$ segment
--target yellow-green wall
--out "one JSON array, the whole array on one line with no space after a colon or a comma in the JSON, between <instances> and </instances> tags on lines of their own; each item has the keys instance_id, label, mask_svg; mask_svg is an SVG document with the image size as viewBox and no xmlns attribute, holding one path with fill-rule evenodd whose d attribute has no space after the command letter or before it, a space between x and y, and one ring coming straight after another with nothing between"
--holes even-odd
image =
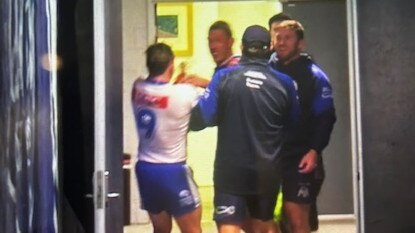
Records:
<instances>
[{"instance_id":1,"label":"yellow-green wall","mask_svg":"<svg viewBox=\"0 0 415 233\"><path fill-rule=\"evenodd\" d=\"M234 54L240 54L240 48L242 35L246 27L255 24L261 25L268 28L268 19L275 14L281 12L282 8L278 0L272 1L267 1L240 1L216 2L199 2L193 3L193 55L189 57L177 57L175 62L176 66L184 61L188 64L188 72L198 74L210 79L213 73L215 65L209 52L208 43L207 39L209 26L217 20L223 20L228 22L231 26L234 35L235 41L233 48ZM201 186L205 186L212 185L213 163L215 153L217 128L209 128L199 132L190 132L188 138L188 162L194 171L196 182Z\"/></svg>"}]
</instances>

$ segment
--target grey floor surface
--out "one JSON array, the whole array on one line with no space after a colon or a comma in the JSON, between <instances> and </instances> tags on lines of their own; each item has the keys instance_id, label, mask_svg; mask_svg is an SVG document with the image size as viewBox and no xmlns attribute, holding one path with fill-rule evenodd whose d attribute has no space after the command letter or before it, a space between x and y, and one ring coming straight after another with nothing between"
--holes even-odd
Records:
<instances>
[{"instance_id":1,"label":"grey floor surface","mask_svg":"<svg viewBox=\"0 0 415 233\"><path fill-rule=\"evenodd\" d=\"M354 219L339 219L329 220L325 219L320 221L320 229L315 233L356 233L356 225ZM139 225L129 225L124 228L124 233L152 233L152 229L151 224L141 224ZM215 225L211 222L207 222L202 224L202 229L204 233L213 233L217 232ZM176 226L171 233L180 233Z\"/></svg>"}]
</instances>

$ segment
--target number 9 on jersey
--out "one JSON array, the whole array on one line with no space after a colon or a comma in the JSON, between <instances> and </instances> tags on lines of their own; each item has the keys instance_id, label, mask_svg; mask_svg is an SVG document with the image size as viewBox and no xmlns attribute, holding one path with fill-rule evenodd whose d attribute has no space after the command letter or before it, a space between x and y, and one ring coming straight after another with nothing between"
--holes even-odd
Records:
<instances>
[{"instance_id":1,"label":"number 9 on jersey","mask_svg":"<svg viewBox=\"0 0 415 233\"><path fill-rule=\"evenodd\" d=\"M140 108L142 109L138 109L138 111L136 115L138 125L139 133L140 131L140 136L144 136L145 139L150 139L152 136L154 132L156 124L156 116L154 112L152 110L144 108Z\"/></svg>"}]
</instances>

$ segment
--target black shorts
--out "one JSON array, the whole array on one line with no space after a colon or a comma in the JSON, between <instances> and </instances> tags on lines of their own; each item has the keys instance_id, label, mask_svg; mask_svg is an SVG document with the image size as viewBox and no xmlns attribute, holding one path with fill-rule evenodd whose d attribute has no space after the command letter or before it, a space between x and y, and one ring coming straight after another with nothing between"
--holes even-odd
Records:
<instances>
[{"instance_id":1,"label":"black shorts","mask_svg":"<svg viewBox=\"0 0 415 233\"><path fill-rule=\"evenodd\" d=\"M239 195L226 193L215 190L214 201L214 220L218 223L231 223L238 224L243 222L247 217L258 219L265 221L273 219L274 211L276 204L276 197L278 194L279 189L276 189L274 193L270 193L261 195Z\"/></svg>"},{"instance_id":2,"label":"black shorts","mask_svg":"<svg viewBox=\"0 0 415 233\"><path fill-rule=\"evenodd\" d=\"M321 156L319 154L319 159L316 167L313 172L306 174L300 173L298 167L301 158L295 160L285 161L282 170L283 177L282 182L282 189L283 197L284 201L288 201L297 203L302 204L311 204L316 202L316 198L319 193L324 180L325 175L324 168Z\"/></svg>"}]
</instances>

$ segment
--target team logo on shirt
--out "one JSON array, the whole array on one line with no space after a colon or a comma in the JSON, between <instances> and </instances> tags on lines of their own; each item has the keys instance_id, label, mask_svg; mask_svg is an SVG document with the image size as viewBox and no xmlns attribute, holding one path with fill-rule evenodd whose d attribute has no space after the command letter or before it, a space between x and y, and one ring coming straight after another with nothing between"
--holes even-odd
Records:
<instances>
[{"instance_id":1,"label":"team logo on shirt","mask_svg":"<svg viewBox=\"0 0 415 233\"><path fill-rule=\"evenodd\" d=\"M250 88L260 89L261 85L263 85L263 81L261 80L265 80L267 79L265 75L263 73L255 71L248 71L243 74L246 76L246 86Z\"/></svg>"}]
</instances>

